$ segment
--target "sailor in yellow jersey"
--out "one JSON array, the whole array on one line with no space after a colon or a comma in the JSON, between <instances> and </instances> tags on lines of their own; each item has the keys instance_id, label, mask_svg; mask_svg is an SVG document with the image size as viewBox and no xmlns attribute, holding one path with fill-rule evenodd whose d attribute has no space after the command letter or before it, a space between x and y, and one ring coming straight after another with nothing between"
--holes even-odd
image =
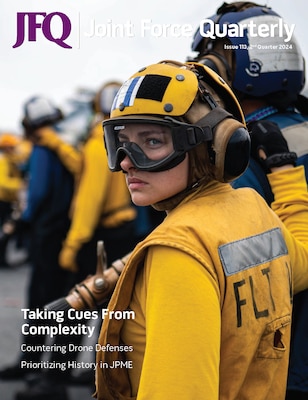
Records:
<instances>
[{"instance_id":1,"label":"sailor in yellow jersey","mask_svg":"<svg viewBox=\"0 0 308 400\"><path fill-rule=\"evenodd\" d=\"M308 287L308 195L303 167L294 167L294 154L286 151L275 166L276 155L263 153L266 162L271 160L269 178L275 198L271 210L255 190L247 188L234 190L229 183L244 172L249 160L250 139L238 101L229 87L217 74L202 64L165 61L142 69L125 82L115 98L110 119L103 122L109 168L113 171L123 170L133 202L138 205L152 205L157 209L166 211L166 218L146 239L137 245L124 268L108 306L97 347L96 398L100 400L164 400L168 399L185 400L284 400L287 374L293 294ZM117 315L130 315L117 319Z\"/></svg>"},{"instance_id":2,"label":"sailor in yellow jersey","mask_svg":"<svg viewBox=\"0 0 308 400\"><path fill-rule=\"evenodd\" d=\"M9 266L6 258L7 248L11 233L9 227L11 223L7 222L11 219L13 208L17 205L19 209L19 202L24 183L18 161L18 147L21 141L16 135L9 133L2 133L0 137L0 268L5 268Z\"/></svg>"}]
</instances>

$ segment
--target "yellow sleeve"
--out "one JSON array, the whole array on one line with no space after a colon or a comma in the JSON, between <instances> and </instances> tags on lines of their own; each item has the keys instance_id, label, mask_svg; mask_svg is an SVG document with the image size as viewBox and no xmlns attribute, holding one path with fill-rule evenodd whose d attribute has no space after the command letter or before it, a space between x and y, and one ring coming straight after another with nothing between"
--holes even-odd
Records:
<instances>
[{"instance_id":1,"label":"yellow sleeve","mask_svg":"<svg viewBox=\"0 0 308 400\"><path fill-rule=\"evenodd\" d=\"M4 191L8 193L6 194L12 193L10 194L15 194L21 189L22 185L22 179L19 177L10 176L10 170L9 161L4 156L0 156L0 185L1 191Z\"/></svg>"},{"instance_id":2,"label":"yellow sleeve","mask_svg":"<svg viewBox=\"0 0 308 400\"><path fill-rule=\"evenodd\" d=\"M75 176L75 177L79 177L82 167L82 156L81 152L77 150L72 146L64 142L60 142L62 143L56 148L56 152L59 158L63 164L71 174Z\"/></svg>"},{"instance_id":3,"label":"yellow sleeve","mask_svg":"<svg viewBox=\"0 0 308 400\"><path fill-rule=\"evenodd\" d=\"M285 227L284 234L291 260L291 264L293 272L293 280L295 293L308 288L308 198L307 185L303 166L273 173L268 175L269 180L274 194L274 201L271 206L284 224Z\"/></svg>"},{"instance_id":4,"label":"yellow sleeve","mask_svg":"<svg viewBox=\"0 0 308 400\"><path fill-rule=\"evenodd\" d=\"M201 399L218 399L219 364L220 352L220 332L221 314L219 302L219 290L217 284L200 264L190 256L176 249L156 246L150 249L146 262L145 272L146 286L146 347L138 391L137 400L159 400L174 399L178 400Z\"/></svg>"},{"instance_id":5,"label":"yellow sleeve","mask_svg":"<svg viewBox=\"0 0 308 400\"><path fill-rule=\"evenodd\" d=\"M102 138L91 137L84 146L83 161L83 168L74 202L74 208L71 225L65 244L67 246L79 249L81 245L91 239L94 231L100 220L104 200L108 187L108 174L111 174L108 167L104 145Z\"/></svg>"}]
</instances>

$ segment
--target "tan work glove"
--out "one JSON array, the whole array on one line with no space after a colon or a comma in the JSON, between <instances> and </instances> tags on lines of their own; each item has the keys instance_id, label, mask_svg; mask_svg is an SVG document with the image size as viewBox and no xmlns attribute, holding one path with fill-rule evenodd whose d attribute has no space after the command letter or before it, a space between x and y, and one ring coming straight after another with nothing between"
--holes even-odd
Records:
<instances>
[{"instance_id":1,"label":"tan work glove","mask_svg":"<svg viewBox=\"0 0 308 400\"><path fill-rule=\"evenodd\" d=\"M64 244L59 255L59 263L60 267L64 269L74 273L78 272L78 266L76 262L76 257L78 252L78 248L68 245Z\"/></svg>"}]
</instances>

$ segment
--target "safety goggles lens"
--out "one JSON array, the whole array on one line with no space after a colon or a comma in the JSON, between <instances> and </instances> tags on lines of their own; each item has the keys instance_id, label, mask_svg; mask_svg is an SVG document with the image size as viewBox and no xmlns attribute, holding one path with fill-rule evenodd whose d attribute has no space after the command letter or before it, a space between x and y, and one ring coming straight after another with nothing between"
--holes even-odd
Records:
<instances>
[{"instance_id":1,"label":"safety goggles lens","mask_svg":"<svg viewBox=\"0 0 308 400\"><path fill-rule=\"evenodd\" d=\"M121 170L120 163L128 155L135 167L141 170L154 171L163 170L166 165L172 160L179 155L174 148L172 130L167 124L130 123L124 122L111 121L111 123L104 124L104 135L108 158L108 162L109 168L113 171Z\"/></svg>"}]
</instances>

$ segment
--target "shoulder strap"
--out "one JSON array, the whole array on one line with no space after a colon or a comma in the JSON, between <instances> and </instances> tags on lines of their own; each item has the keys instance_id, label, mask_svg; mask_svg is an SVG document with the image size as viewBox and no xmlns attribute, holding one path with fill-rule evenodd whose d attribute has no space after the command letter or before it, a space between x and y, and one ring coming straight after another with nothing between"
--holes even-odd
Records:
<instances>
[{"instance_id":1,"label":"shoulder strap","mask_svg":"<svg viewBox=\"0 0 308 400\"><path fill-rule=\"evenodd\" d=\"M260 183L264 192L264 198L269 206L274 201L274 197L268 180L263 170L259 164L252 158L250 158L250 161L249 166L252 171L257 178L257 179Z\"/></svg>"}]
</instances>

